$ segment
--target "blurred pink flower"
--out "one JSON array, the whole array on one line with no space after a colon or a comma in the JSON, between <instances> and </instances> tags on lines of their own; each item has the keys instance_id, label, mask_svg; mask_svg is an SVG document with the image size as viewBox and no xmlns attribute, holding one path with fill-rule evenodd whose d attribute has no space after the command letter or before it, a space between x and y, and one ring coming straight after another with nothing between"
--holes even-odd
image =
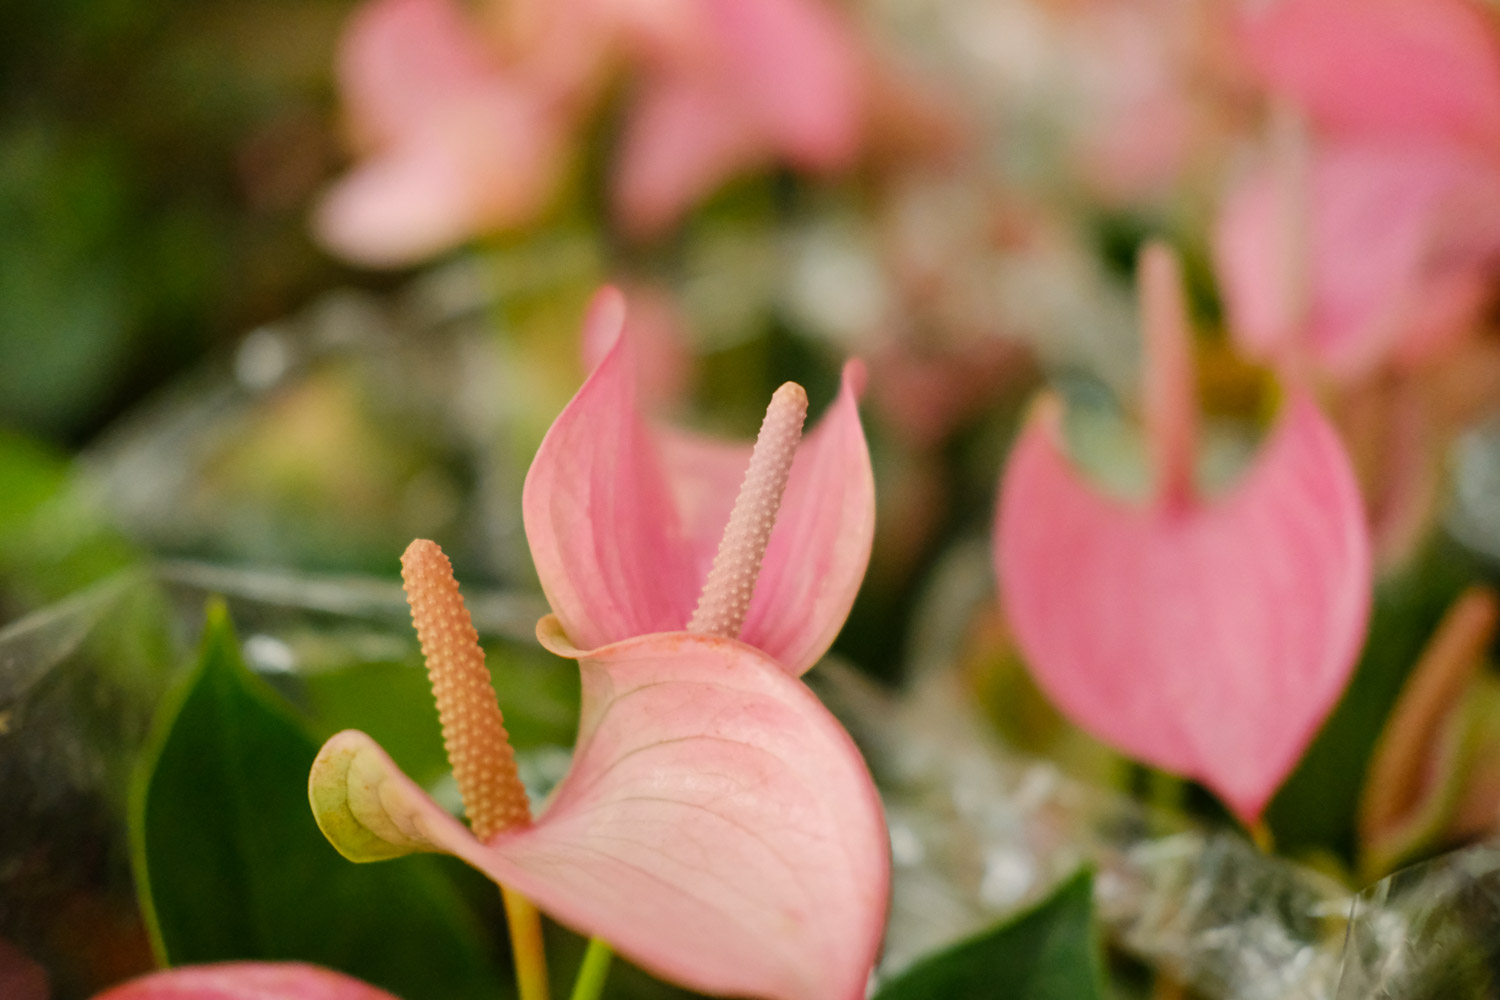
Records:
<instances>
[{"instance_id":1,"label":"blurred pink flower","mask_svg":"<svg viewBox=\"0 0 1500 1000\"><path fill-rule=\"evenodd\" d=\"M342 41L337 74L352 135L365 158L328 191L314 218L314 231L323 244L346 259L369 266L398 266L421 260L481 233L530 223L548 206L564 171L567 122L562 99L499 60L454 0L373 0L357 12Z\"/></svg>"},{"instance_id":2,"label":"blurred pink flower","mask_svg":"<svg viewBox=\"0 0 1500 1000\"><path fill-rule=\"evenodd\" d=\"M525 225L537 219L555 198L575 139L617 59L639 75L611 193L621 222L637 236L658 233L728 177L780 160L814 172L845 167L856 153L862 123L863 57L850 26L818 0L696 0L663 4L640 0L568 0L489 11L487 20L472 19L451 0L370 0L353 18L340 46L338 77L351 132L365 159L326 195L313 224L323 244L351 260L376 267L409 264L487 232Z\"/></svg>"},{"instance_id":3,"label":"blurred pink flower","mask_svg":"<svg viewBox=\"0 0 1500 1000\"><path fill-rule=\"evenodd\" d=\"M672 44L655 46L643 61L639 93L628 122L614 184L615 205L627 230L649 236L669 226L727 178L780 160L809 171L829 171L849 166L857 150L863 118L863 57L850 27L827 6L814 0L701 0L676 6L683 19L674 27Z\"/></svg>"},{"instance_id":4,"label":"blurred pink flower","mask_svg":"<svg viewBox=\"0 0 1500 1000\"><path fill-rule=\"evenodd\" d=\"M1307 117L1314 135L1290 140L1272 161L1244 178L1224 204L1215 236L1215 255L1233 331L1247 354L1284 361L1303 356L1337 379L1357 378L1381 363L1421 361L1449 349L1489 301L1500 253L1500 39L1489 16L1464 0L1278 0L1263 11L1243 17L1241 50L1264 90L1281 105Z\"/></svg>"},{"instance_id":5,"label":"blurred pink flower","mask_svg":"<svg viewBox=\"0 0 1500 1000\"><path fill-rule=\"evenodd\" d=\"M298 963L236 962L175 968L146 975L112 988L96 996L93 1000L397 1000L391 994L365 983L329 969Z\"/></svg>"},{"instance_id":6,"label":"blurred pink flower","mask_svg":"<svg viewBox=\"0 0 1500 1000\"><path fill-rule=\"evenodd\" d=\"M648 425L637 410L636 375L627 338L597 331L619 331L624 323L624 301L616 291L606 289L591 306L586 337L616 342L551 428L528 473L522 500L526 532L545 594L570 640L580 648L600 647L642 634L682 630L690 619L719 546L750 457L750 447ZM868 563L873 536L874 508L873 473L856 406L863 381L862 365L849 363L838 399L798 448L740 638L800 675L828 649L849 611Z\"/></svg>"},{"instance_id":7,"label":"blurred pink flower","mask_svg":"<svg viewBox=\"0 0 1500 1000\"><path fill-rule=\"evenodd\" d=\"M1155 496L1142 508L1103 495L1077 475L1065 455L1059 402L1049 397L1037 406L1009 460L1000 495L995 551L1006 613L1038 684L1073 721L1104 741L1149 763L1204 782L1247 824L1257 821L1272 794L1286 778L1345 687L1362 644L1371 598L1370 554L1360 495L1338 437L1307 395L1294 390L1255 464L1225 497L1201 499L1194 482L1196 404L1193 400L1190 337L1175 261L1162 247L1145 251L1141 263L1146 356L1146 423L1157 475Z\"/></svg>"}]
</instances>

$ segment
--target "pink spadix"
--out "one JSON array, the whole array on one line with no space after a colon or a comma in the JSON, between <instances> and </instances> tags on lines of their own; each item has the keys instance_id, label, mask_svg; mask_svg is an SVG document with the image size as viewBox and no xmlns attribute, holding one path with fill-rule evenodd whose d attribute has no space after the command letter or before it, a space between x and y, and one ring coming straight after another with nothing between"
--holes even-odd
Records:
<instances>
[{"instance_id":1,"label":"pink spadix","mask_svg":"<svg viewBox=\"0 0 1500 1000\"><path fill-rule=\"evenodd\" d=\"M1344 689L1362 643L1371 597L1369 544L1357 486L1339 440L1310 397L1294 388L1255 462L1223 497L1204 498L1193 481L1196 405L1193 399L1190 335L1175 258L1162 246L1144 251L1140 265L1146 356L1146 425L1155 473L1155 492L1143 507L1106 495L1078 475L1065 456L1061 403L1051 395L1038 402L1010 457L1000 494L995 550L1004 606L1037 682L1073 721L1131 756L1207 784L1245 823L1255 822Z\"/></svg>"}]
</instances>

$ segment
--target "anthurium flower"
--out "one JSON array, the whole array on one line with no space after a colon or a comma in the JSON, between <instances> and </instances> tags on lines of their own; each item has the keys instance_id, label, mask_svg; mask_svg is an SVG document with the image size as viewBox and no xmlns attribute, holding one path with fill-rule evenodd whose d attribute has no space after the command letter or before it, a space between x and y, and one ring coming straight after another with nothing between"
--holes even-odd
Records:
<instances>
[{"instance_id":1,"label":"anthurium flower","mask_svg":"<svg viewBox=\"0 0 1500 1000\"><path fill-rule=\"evenodd\" d=\"M718 633L679 631L633 637L584 653L571 647L552 618L544 619L538 633L553 650L580 658L583 708L572 767L533 823L480 650L445 556L430 542L417 541L402 559L408 594L439 705L445 740L474 833L464 827L407 778L367 735L349 730L332 738L318 755L310 780L310 798L320 826L337 849L354 861L374 861L416 851L452 853L579 932L602 938L641 966L699 991L780 1000L860 1000L883 926L889 871L881 807L868 773L850 738L810 691L765 653ZM711 605L733 607L733 581Z\"/></svg>"},{"instance_id":2,"label":"anthurium flower","mask_svg":"<svg viewBox=\"0 0 1500 1000\"><path fill-rule=\"evenodd\" d=\"M1441 354L1472 324L1488 301L1500 245L1500 36L1491 16L1466 0L1278 0L1243 16L1239 32L1240 52L1269 95L1307 120L1311 133L1298 152L1283 150L1262 168L1244 177L1227 200L1217 228L1215 253L1233 329L1243 349L1258 357L1305 356L1336 379L1354 378L1387 360L1412 363Z\"/></svg>"},{"instance_id":3,"label":"anthurium flower","mask_svg":"<svg viewBox=\"0 0 1500 1000\"><path fill-rule=\"evenodd\" d=\"M522 496L525 529L544 592L571 644L584 651L646 634L684 630L692 616L718 550L750 456L749 446L724 443L650 426L639 413L629 339L621 335L625 305L617 292L609 288L597 295L587 318L588 337L615 343L548 431L528 474ZM874 503L873 473L857 410L864 369L855 362L845 366L840 394L820 423L795 450L783 498L766 514L774 523L741 630L732 636L762 651L795 675L806 671L827 649L850 610L868 561L873 535Z\"/></svg>"},{"instance_id":4,"label":"anthurium flower","mask_svg":"<svg viewBox=\"0 0 1500 1000\"><path fill-rule=\"evenodd\" d=\"M93 1000L397 1000L391 994L358 980L326 968L298 963L237 962L175 968L146 975L112 988L96 996Z\"/></svg>"},{"instance_id":5,"label":"anthurium flower","mask_svg":"<svg viewBox=\"0 0 1500 1000\"><path fill-rule=\"evenodd\" d=\"M1156 471L1155 493L1143 507L1104 494L1080 477L1066 458L1059 403L1049 396L1035 408L1010 457L1000 494L995 550L1005 610L1039 686L1073 721L1104 741L1150 764L1203 781L1246 823L1255 823L1344 689L1361 646L1371 598L1370 553L1359 492L1337 436L1310 398L1294 388L1252 468L1222 497L1201 497L1194 482L1195 410L1192 394L1190 335L1174 258L1161 246L1144 252L1141 265L1146 355L1146 423Z\"/></svg>"},{"instance_id":6,"label":"anthurium flower","mask_svg":"<svg viewBox=\"0 0 1500 1000\"><path fill-rule=\"evenodd\" d=\"M572 767L534 823L477 641L447 560L432 542L415 541L403 558L403 574L472 833L435 803L364 733L343 732L325 744L310 775L310 798L321 829L346 858L367 862L423 850L454 854L574 929L602 939L648 969L701 991L774 1000L859 1000L879 944L889 884L888 848L878 796L853 742L795 675L818 658L843 620L869 553L872 492L850 375L833 413L802 447L807 394L791 382L776 391L753 449L652 435L634 410L635 373L623 334L624 300L608 289L591 306L589 321L615 343L548 434L526 483L524 511L539 571L558 614L540 622L537 636L550 650L580 661L582 715ZM655 448L663 443L682 479L671 483ZM717 536L712 550L694 549L707 529ZM727 486L731 462L740 488Z\"/></svg>"}]
</instances>

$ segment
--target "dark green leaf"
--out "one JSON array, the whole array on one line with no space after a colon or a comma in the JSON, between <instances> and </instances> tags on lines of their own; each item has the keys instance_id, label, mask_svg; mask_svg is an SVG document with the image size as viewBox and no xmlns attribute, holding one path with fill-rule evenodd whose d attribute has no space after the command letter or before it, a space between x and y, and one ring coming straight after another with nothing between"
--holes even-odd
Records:
<instances>
[{"instance_id":1,"label":"dark green leaf","mask_svg":"<svg viewBox=\"0 0 1500 1000\"><path fill-rule=\"evenodd\" d=\"M318 748L275 694L245 668L224 610L211 608L199 662L173 704L166 706L133 791L132 830L136 877L160 959L174 965L234 959L311 961L344 971L388 989L407 1000L490 999L509 993L491 960L481 927L437 858L421 857L388 864L355 866L340 858L316 829L307 799L307 773Z\"/></svg>"},{"instance_id":2,"label":"dark green leaf","mask_svg":"<svg viewBox=\"0 0 1500 1000\"><path fill-rule=\"evenodd\" d=\"M1329 850L1348 860L1353 858L1355 817L1367 767L1383 726L1414 664L1448 606L1478 574L1474 561L1449 541L1439 539L1400 575L1383 581L1377 589L1368 638L1349 687L1295 771L1270 804L1267 818L1280 851Z\"/></svg>"},{"instance_id":3,"label":"dark green leaf","mask_svg":"<svg viewBox=\"0 0 1500 1000\"><path fill-rule=\"evenodd\" d=\"M1085 870L1067 881L1048 899L1035 908L947 950L923 959L879 990L876 1000L1100 1000L1106 996L1102 949L1093 924L1091 875Z\"/></svg>"}]
</instances>

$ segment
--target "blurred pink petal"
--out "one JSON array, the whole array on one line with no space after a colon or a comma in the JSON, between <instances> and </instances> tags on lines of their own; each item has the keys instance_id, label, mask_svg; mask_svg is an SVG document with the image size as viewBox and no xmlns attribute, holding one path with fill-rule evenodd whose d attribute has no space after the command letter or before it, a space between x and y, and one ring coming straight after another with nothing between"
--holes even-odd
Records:
<instances>
[{"instance_id":1,"label":"blurred pink petal","mask_svg":"<svg viewBox=\"0 0 1500 1000\"><path fill-rule=\"evenodd\" d=\"M568 643L553 617L539 624L539 639L561 655L581 657L582 714L572 768L533 826L502 832L483 845L406 777L369 737L349 730L328 741L314 766L313 796L344 797L365 838L375 834L385 854L428 849L456 855L580 932L601 937L646 969L701 992L791 1000L861 1000L877 952L888 896L889 862L884 822L875 788L853 743L813 694L766 655L734 640L684 633L641 636L583 654Z\"/></svg>"},{"instance_id":2,"label":"blurred pink petal","mask_svg":"<svg viewBox=\"0 0 1500 1000\"><path fill-rule=\"evenodd\" d=\"M650 31L655 37L671 36L671 44L656 44L626 130L615 179L615 204L625 226L637 235L653 235L677 221L686 209L735 175L779 158L810 171L847 167L858 147L863 118L862 56L851 29L834 12L816 0L707 0L696 8L680 8L681 16L670 30L658 24Z\"/></svg>"},{"instance_id":3,"label":"blurred pink petal","mask_svg":"<svg viewBox=\"0 0 1500 1000\"><path fill-rule=\"evenodd\" d=\"M481 88L499 70L463 11L451 0L370 0L353 15L341 38L336 63L336 75L344 108L352 130L362 145L385 145L422 130L436 110Z\"/></svg>"},{"instance_id":4,"label":"blurred pink petal","mask_svg":"<svg viewBox=\"0 0 1500 1000\"><path fill-rule=\"evenodd\" d=\"M48 1000L50 993L49 979L45 969L5 939L0 937L0 996L8 1000Z\"/></svg>"},{"instance_id":5,"label":"blurred pink petal","mask_svg":"<svg viewBox=\"0 0 1500 1000\"><path fill-rule=\"evenodd\" d=\"M1265 360L1305 351L1323 369L1341 378L1355 377L1390 355L1417 361L1446 348L1486 303L1500 248L1500 171L1453 147L1337 143L1315 153L1308 170L1301 249L1286 246L1286 197L1270 169L1253 175L1233 193L1222 212L1215 237L1215 261L1222 282L1230 326L1242 350ZM1298 307L1285 263L1289 255L1306 262L1305 301Z\"/></svg>"},{"instance_id":6,"label":"blurred pink petal","mask_svg":"<svg viewBox=\"0 0 1500 1000\"><path fill-rule=\"evenodd\" d=\"M1191 371L1187 361L1185 311L1165 300L1174 271L1149 250L1142 262L1148 349L1148 426L1156 453L1159 486L1152 502L1139 507L1105 495L1075 472L1065 454L1060 403L1049 396L1034 411L1009 459L1000 495L995 551L1006 612L1038 683L1069 717L1092 734L1146 762L1203 781L1246 823L1254 822L1295 764L1345 687L1363 640L1371 596L1370 552L1359 491L1337 435L1307 396L1295 391L1252 468L1225 496L1203 501L1192 492Z\"/></svg>"},{"instance_id":7,"label":"blurred pink petal","mask_svg":"<svg viewBox=\"0 0 1500 1000\"><path fill-rule=\"evenodd\" d=\"M527 476L522 502L526 531L544 591L572 641L584 650L646 633L682 630L692 615L742 477L748 448L650 430L640 416L628 336L621 336L548 432ZM848 613L866 568L873 537L873 476L856 406L863 381L862 367L849 364L838 399L799 447L741 637L800 675L825 652ZM587 322L618 330L624 322L624 303L618 293L610 289L596 297Z\"/></svg>"},{"instance_id":8,"label":"blurred pink petal","mask_svg":"<svg viewBox=\"0 0 1500 1000\"><path fill-rule=\"evenodd\" d=\"M676 74L658 76L644 81L626 127L613 181L615 207L626 229L637 236L653 236L676 222L690 206L701 200L727 179L764 163L771 155L742 110L726 99L716 80Z\"/></svg>"},{"instance_id":9,"label":"blurred pink petal","mask_svg":"<svg viewBox=\"0 0 1500 1000\"><path fill-rule=\"evenodd\" d=\"M1335 130L1474 142L1500 153L1500 50L1491 13L1466 0L1274 0L1245 16L1241 38L1247 58L1272 92L1308 109L1316 122Z\"/></svg>"},{"instance_id":10,"label":"blurred pink petal","mask_svg":"<svg viewBox=\"0 0 1500 1000\"><path fill-rule=\"evenodd\" d=\"M861 124L861 56L851 28L823 0L706 0L707 15L726 54L725 73L775 150L795 165L810 169L836 169L848 164L856 152Z\"/></svg>"},{"instance_id":11,"label":"blurred pink petal","mask_svg":"<svg viewBox=\"0 0 1500 1000\"><path fill-rule=\"evenodd\" d=\"M340 64L347 114L368 158L329 190L314 214L313 229L320 242L338 255L365 266L384 267L410 265L487 231L514 227L534 220L549 203L564 169L564 123L552 94L490 60L476 26L466 23L460 10L444 0L373 0L351 23Z\"/></svg>"},{"instance_id":12,"label":"blurred pink petal","mask_svg":"<svg viewBox=\"0 0 1500 1000\"><path fill-rule=\"evenodd\" d=\"M297 963L236 962L219 964L181 967L154 973L128 982L97 995L93 1000L396 1000L391 994L355 979L325 968Z\"/></svg>"}]
</instances>

